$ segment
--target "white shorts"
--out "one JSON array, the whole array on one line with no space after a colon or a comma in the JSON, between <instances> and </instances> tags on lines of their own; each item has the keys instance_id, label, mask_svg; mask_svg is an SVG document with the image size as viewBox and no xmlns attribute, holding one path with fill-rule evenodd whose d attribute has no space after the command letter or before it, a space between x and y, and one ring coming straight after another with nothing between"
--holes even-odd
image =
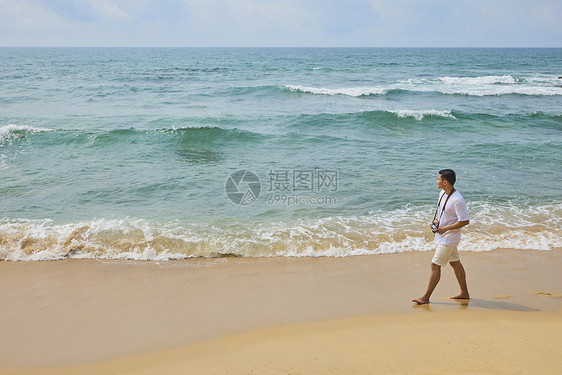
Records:
<instances>
[{"instance_id":1,"label":"white shorts","mask_svg":"<svg viewBox=\"0 0 562 375\"><path fill-rule=\"evenodd\" d=\"M431 262L442 267L447 266L447 263L458 261L460 260L459 254L457 249L457 245L438 244L433 258Z\"/></svg>"}]
</instances>

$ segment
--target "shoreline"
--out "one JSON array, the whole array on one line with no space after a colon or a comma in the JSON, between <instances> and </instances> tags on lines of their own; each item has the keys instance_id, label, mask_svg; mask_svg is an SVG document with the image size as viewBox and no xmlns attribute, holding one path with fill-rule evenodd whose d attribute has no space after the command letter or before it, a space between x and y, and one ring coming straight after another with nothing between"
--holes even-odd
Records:
<instances>
[{"instance_id":1,"label":"shoreline","mask_svg":"<svg viewBox=\"0 0 562 375\"><path fill-rule=\"evenodd\" d=\"M0 321L5 322L0 329L0 374L51 372L87 373L96 367L106 373L120 373L125 368L140 374L150 366L171 374L185 365L205 373L222 372L245 373L275 363L282 368L282 359L291 364L290 358L304 354L299 340L309 337L311 344L332 347L347 336L359 337L361 363L369 369L382 365L368 360L371 346L391 359L400 343L417 343L420 349L411 348L407 355L419 361L430 347L443 345L442 340L451 340L461 347L455 335L440 333L426 340L418 333L457 330L465 337L491 331L499 335L493 344L478 343L476 335L467 342L493 350L502 342L522 351L526 345L560 341L562 318L562 287L559 276L562 263L562 248L550 250L497 250L490 252L461 252L461 258L466 269L472 300L452 301L446 297L456 294L458 287L451 268L447 267L429 305L416 306L410 301L423 293L427 283L432 252L386 254L337 258L226 258L155 262L85 260L70 259L50 262L0 262L1 301ZM339 370L352 372L354 355L339 356L327 350L342 366ZM549 373L549 363L561 365L560 360L548 360L534 353L544 373ZM228 353L257 357L237 367L236 356L229 358ZM296 372L323 373L321 360L318 368L302 367ZM386 373L408 368L388 364ZM498 325L510 331L507 336L497 330ZM229 348L226 354L216 354L219 347ZM331 360L322 353L326 370ZM277 358L280 349L288 355ZM384 347L380 340L394 344ZM494 362L508 364L504 358Z\"/></svg>"}]
</instances>

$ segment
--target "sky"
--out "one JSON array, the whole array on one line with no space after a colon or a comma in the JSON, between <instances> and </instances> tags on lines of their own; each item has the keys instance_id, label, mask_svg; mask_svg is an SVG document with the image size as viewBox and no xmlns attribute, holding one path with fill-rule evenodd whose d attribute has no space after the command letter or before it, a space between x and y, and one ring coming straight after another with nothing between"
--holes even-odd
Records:
<instances>
[{"instance_id":1,"label":"sky","mask_svg":"<svg viewBox=\"0 0 562 375\"><path fill-rule=\"evenodd\" d=\"M283 0L4 0L0 0L0 46L78 46L245 47L537 47L562 47L562 0L556 0Z\"/></svg>"}]
</instances>

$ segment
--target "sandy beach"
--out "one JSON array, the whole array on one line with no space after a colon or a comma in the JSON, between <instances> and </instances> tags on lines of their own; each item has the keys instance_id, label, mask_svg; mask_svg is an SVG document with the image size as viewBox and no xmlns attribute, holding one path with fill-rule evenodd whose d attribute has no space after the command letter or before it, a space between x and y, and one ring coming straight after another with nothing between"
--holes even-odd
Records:
<instances>
[{"instance_id":1,"label":"sandy beach","mask_svg":"<svg viewBox=\"0 0 562 375\"><path fill-rule=\"evenodd\" d=\"M158 262L109 261L72 259L47 262L0 262L0 374L264 374L363 374L452 374L558 374L562 363L562 281L560 277L562 249L543 251L503 249L490 252L465 252L461 254L468 276L471 301L455 301L448 299L458 288L452 269L446 268L429 305L416 306L410 300L421 295L426 287L432 252L417 252L336 258L227 258Z\"/></svg>"}]
</instances>

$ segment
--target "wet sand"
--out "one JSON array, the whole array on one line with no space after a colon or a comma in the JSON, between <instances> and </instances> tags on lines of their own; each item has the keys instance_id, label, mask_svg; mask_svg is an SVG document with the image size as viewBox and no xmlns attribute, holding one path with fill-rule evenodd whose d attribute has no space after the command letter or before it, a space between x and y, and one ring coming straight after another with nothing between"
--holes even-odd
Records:
<instances>
[{"instance_id":1,"label":"wet sand","mask_svg":"<svg viewBox=\"0 0 562 375\"><path fill-rule=\"evenodd\" d=\"M423 295L427 282L432 253L408 253L338 258L197 259L165 262L128 262L72 259L48 262L0 262L0 374L170 373L293 373L494 373L557 373L561 365L562 319L562 251L505 250L481 253L465 252L460 255L466 268L472 300L468 301L448 300L459 291L452 269L447 266L429 305L417 306L410 299Z\"/></svg>"}]
</instances>

